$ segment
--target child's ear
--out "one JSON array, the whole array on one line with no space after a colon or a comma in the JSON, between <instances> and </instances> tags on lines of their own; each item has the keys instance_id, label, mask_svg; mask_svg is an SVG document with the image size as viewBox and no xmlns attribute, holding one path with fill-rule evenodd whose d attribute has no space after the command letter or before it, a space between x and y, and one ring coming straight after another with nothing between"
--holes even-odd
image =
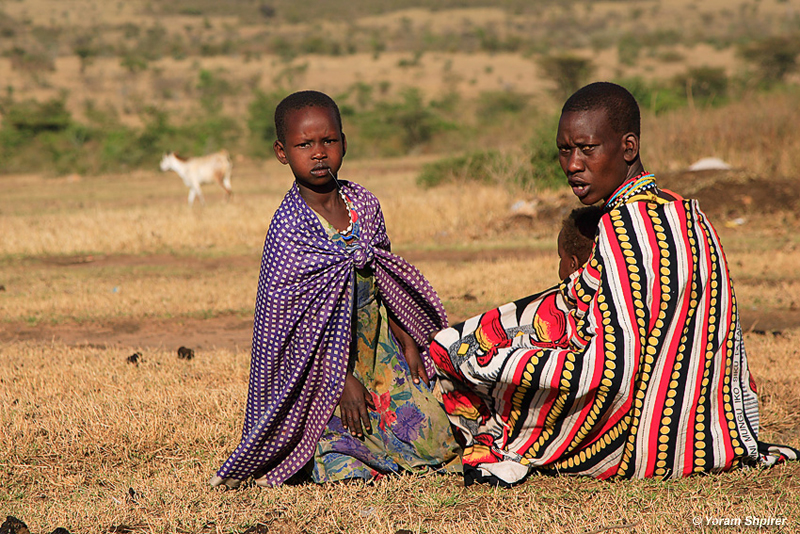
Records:
<instances>
[{"instance_id":1,"label":"child's ear","mask_svg":"<svg viewBox=\"0 0 800 534\"><path fill-rule=\"evenodd\" d=\"M630 164L638 159L639 151L639 137L635 133L629 132L623 136L623 156L626 162Z\"/></svg>"},{"instance_id":2,"label":"child's ear","mask_svg":"<svg viewBox=\"0 0 800 534\"><path fill-rule=\"evenodd\" d=\"M570 268L571 272L575 272L576 271L583 265L582 263L576 255L571 255L570 260Z\"/></svg>"},{"instance_id":3,"label":"child's ear","mask_svg":"<svg viewBox=\"0 0 800 534\"><path fill-rule=\"evenodd\" d=\"M341 134L342 140L343 153L342 156L343 156L343 158L346 153L347 147L347 143L346 136L343 131Z\"/></svg>"},{"instance_id":4,"label":"child's ear","mask_svg":"<svg viewBox=\"0 0 800 534\"><path fill-rule=\"evenodd\" d=\"M276 140L273 145L274 152L276 157L282 164L286 165L288 162L285 151L284 146L279 140Z\"/></svg>"}]
</instances>

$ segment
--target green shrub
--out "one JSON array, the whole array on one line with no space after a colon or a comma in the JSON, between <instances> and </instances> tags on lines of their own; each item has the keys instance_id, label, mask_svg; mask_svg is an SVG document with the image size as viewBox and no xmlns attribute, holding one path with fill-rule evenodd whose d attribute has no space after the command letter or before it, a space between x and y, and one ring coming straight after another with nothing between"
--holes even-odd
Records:
<instances>
[{"instance_id":1,"label":"green shrub","mask_svg":"<svg viewBox=\"0 0 800 534\"><path fill-rule=\"evenodd\" d=\"M495 183L503 183L509 181L509 175L514 175L513 164L510 157L496 150L470 152L464 155L444 158L424 165L416 180L421 187L433 187L445 183L453 183L474 182L490 184Z\"/></svg>"},{"instance_id":2,"label":"green shrub","mask_svg":"<svg viewBox=\"0 0 800 534\"><path fill-rule=\"evenodd\" d=\"M689 68L686 73L681 74L675 77L674 82L678 90L684 91L687 99L690 98L701 103L707 103L716 102L717 104L722 103L727 95L729 80L723 68L705 67Z\"/></svg>"},{"instance_id":3,"label":"green shrub","mask_svg":"<svg viewBox=\"0 0 800 534\"><path fill-rule=\"evenodd\" d=\"M235 92L231 84L224 75L220 76L206 69L200 69L198 76L198 81L196 88L199 93L199 102L202 108L206 113L211 114L218 113L222 108L224 96L234 94Z\"/></svg>"},{"instance_id":4,"label":"green shrub","mask_svg":"<svg viewBox=\"0 0 800 534\"><path fill-rule=\"evenodd\" d=\"M527 144L530 168L528 173L524 175L525 180L520 184L527 189L539 190L544 189L554 189L563 185L565 178L559 162L559 155L556 140L559 116L554 115L540 122L535 128L532 136Z\"/></svg>"},{"instance_id":5,"label":"green shrub","mask_svg":"<svg viewBox=\"0 0 800 534\"><path fill-rule=\"evenodd\" d=\"M416 87L402 91L400 101L383 101L376 103L373 111L360 114L353 119L361 128L362 137L370 140L382 155L400 155L405 154L429 142L439 132L452 128L451 124L442 118L433 107L424 102L421 93Z\"/></svg>"},{"instance_id":6,"label":"green shrub","mask_svg":"<svg viewBox=\"0 0 800 534\"><path fill-rule=\"evenodd\" d=\"M493 121L500 115L518 114L525 110L530 100L530 96L521 94L513 91L489 91L480 93L478 98L476 114L479 121Z\"/></svg>"},{"instance_id":7,"label":"green shrub","mask_svg":"<svg viewBox=\"0 0 800 534\"><path fill-rule=\"evenodd\" d=\"M594 70L591 60L568 54L554 55L541 57L539 63L544 76L551 79L556 85L556 93L560 98L565 99L585 84L588 79Z\"/></svg>"},{"instance_id":8,"label":"green shrub","mask_svg":"<svg viewBox=\"0 0 800 534\"><path fill-rule=\"evenodd\" d=\"M283 93L274 92L266 93L260 90L256 90L253 98L248 106L248 112L247 125L250 133L249 140L249 153L256 157L266 157L272 153L272 147L276 137L274 122L274 113L277 105L283 97Z\"/></svg>"},{"instance_id":9,"label":"green shrub","mask_svg":"<svg viewBox=\"0 0 800 534\"><path fill-rule=\"evenodd\" d=\"M773 36L765 39L748 44L740 49L740 54L744 59L753 62L763 84L770 85L782 82L788 74L797 70L797 58L800 53L800 36Z\"/></svg>"},{"instance_id":10,"label":"green shrub","mask_svg":"<svg viewBox=\"0 0 800 534\"><path fill-rule=\"evenodd\" d=\"M557 117L553 116L538 125L526 146L527 159L493 149L472 152L458 156L445 158L423 166L416 182L423 187L433 187L443 183L475 182L498 185L530 191L539 191L561 187L564 182L564 176L559 163L556 143Z\"/></svg>"},{"instance_id":11,"label":"green shrub","mask_svg":"<svg viewBox=\"0 0 800 534\"><path fill-rule=\"evenodd\" d=\"M615 80L615 82L628 89L636 99L642 110L648 110L655 114L659 114L671 110L686 106L687 105L686 94L683 88L679 89L673 84L664 84L657 82L650 83L640 77L629 77Z\"/></svg>"},{"instance_id":12,"label":"green shrub","mask_svg":"<svg viewBox=\"0 0 800 534\"><path fill-rule=\"evenodd\" d=\"M2 110L4 114L3 125L35 135L45 131L57 131L66 129L72 122L71 114L65 108L65 97L63 97L48 100L44 102L38 102L30 99L18 103L10 102L5 103Z\"/></svg>"}]
</instances>

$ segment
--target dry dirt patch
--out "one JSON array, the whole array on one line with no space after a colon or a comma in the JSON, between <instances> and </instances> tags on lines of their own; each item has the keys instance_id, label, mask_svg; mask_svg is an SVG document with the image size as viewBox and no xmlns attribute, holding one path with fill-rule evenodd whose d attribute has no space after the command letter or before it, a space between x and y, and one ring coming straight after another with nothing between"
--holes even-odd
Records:
<instances>
[{"instance_id":1,"label":"dry dirt patch","mask_svg":"<svg viewBox=\"0 0 800 534\"><path fill-rule=\"evenodd\" d=\"M226 349L236 351L249 351L252 333L253 314L222 314L204 318L190 317L122 319L76 323L70 322L31 325L23 322L0 323L0 342L24 341L55 342L73 346L88 346L103 348L112 346L145 349L176 350L182 346L200 350ZM193 270L214 270L236 266L257 268L259 259L253 256L230 256L223 258L190 258L165 255L135 256L118 255L114 256L72 256L43 258L42 262L70 269L91 269L100 267L151 266L166 267L191 264ZM464 250L415 250L401 251L402 255L412 263L427 262L457 263L462 262L488 262L535 258L553 254L549 250L500 248L476 251ZM742 325L744 330L779 336L783 330L800 327L800 310L794 311L759 309L742 309ZM456 323L468 318L451 312L451 322ZM463 299L470 300L469 288L465 288Z\"/></svg>"}]
</instances>

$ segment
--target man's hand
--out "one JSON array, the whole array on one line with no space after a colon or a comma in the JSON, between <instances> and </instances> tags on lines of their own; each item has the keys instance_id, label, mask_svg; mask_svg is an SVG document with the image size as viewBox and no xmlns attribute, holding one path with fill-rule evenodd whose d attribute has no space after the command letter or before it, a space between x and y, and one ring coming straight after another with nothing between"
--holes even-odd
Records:
<instances>
[{"instance_id":1,"label":"man's hand","mask_svg":"<svg viewBox=\"0 0 800 534\"><path fill-rule=\"evenodd\" d=\"M348 371L346 377L344 388L339 404L340 412L340 416L343 426L354 436L358 438L363 437L362 423L367 433L371 433L372 431L369 417L368 408L375 409L373 401L370 394L363 385L352 373Z\"/></svg>"}]
</instances>

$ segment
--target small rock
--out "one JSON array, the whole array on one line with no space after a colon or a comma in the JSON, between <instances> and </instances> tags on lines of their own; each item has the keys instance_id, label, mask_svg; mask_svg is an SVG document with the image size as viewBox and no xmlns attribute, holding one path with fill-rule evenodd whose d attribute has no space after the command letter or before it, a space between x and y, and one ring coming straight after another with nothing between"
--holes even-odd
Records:
<instances>
[{"instance_id":1,"label":"small rock","mask_svg":"<svg viewBox=\"0 0 800 534\"><path fill-rule=\"evenodd\" d=\"M140 352L136 352L126 358L127 363L136 364L138 364L142 356Z\"/></svg>"},{"instance_id":2,"label":"small rock","mask_svg":"<svg viewBox=\"0 0 800 534\"><path fill-rule=\"evenodd\" d=\"M55 529L51 534L71 534L68 530L62 527L59 527Z\"/></svg>"},{"instance_id":3,"label":"small rock","mask_svg":"<svg viewBox=\"0 0 800 534\"><path fill-rule=\"evenodd\" d=\"M0 292L6 291L6 287L4 285L0 285Z\"/></svg>"},{"instance_id":4,"label":"small rock","mask_svg":"<svg viewBox=\"0 0 800 534\"><path fill-rule=\"evenodd\" d=\"M178 348L177 354L179 359L183 359L190 360L194 357L194 353L193 349L182 346Z\"/></svg>"},{"instance_id":5,"label":"small rock","mask_svg":"<svg viewBox=\"0 0 800 534\"><path fill-rule=\"evenodd\" d=\"M31 534L26 524L17 518L9 515L4 522L0 526L0 534Z\"/></svg>"},{"instance_id":6,"label":"small rock","mask_svg":"<svg viewBox=\"0 0 800 534\"><path fill-rule=\"evenodd\" d=\"M731 166L719 158L713 157L706 157L708 158L703 158L690 165L688 169L690 171L719 170L730 170Z\"/></svg>"}]
</instances>

